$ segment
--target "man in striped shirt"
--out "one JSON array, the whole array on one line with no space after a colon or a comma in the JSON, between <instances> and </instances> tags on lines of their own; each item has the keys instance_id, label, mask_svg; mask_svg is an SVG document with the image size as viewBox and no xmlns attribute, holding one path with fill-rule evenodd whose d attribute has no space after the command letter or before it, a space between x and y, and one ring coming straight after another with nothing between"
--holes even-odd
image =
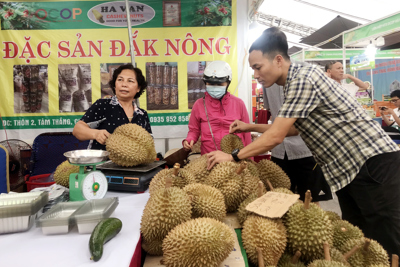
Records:
<instances>
[{"instance_id":1,"label":"man in striped shirt","mask_svg":"<svg viewBox=\"0 0 400 267\"><path fill-rule=\"evenodd\" d=\"M366 237L377 240L390 254L400 254L400 178L400 153L397 146L382 129L379 124L371 119L353 97L337 83L325 75L323 71L315 66L302 66L291 62L287 52L288 47L285 35L277 28L273 27L266 30L250 47L249 63L254 71L254 77L265 87L270 87L275 83L284 87L284 102L273 124L255 141L239 151L234 151L231 155L218 151L208 153L208 169L220 162L243 159L264 153L281 143L286 136L301 134L300 135L323 170L325 178L330 186L331 190L337 194L344 219L361 228ZM239 124L232 123L230 132L243 131Z\"/></svg>"}]
</instances>

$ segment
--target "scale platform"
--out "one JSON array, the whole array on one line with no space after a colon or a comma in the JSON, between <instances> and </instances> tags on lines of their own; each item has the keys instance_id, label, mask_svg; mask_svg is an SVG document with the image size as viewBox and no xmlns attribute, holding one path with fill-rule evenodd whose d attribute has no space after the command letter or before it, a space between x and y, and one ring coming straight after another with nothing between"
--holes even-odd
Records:
<instances>
[{"instance_id":1,"label":"scale platform","mask_svg":"<svg viewBox=\"0 0 400 267\"><path fill-rule=\"evenodd\" d=\"M164 168L159 167L167 163L164 161L155 161L149 164L143 165L145 164L132 167L125 167L119 166L110 160L96 166L96 169L100 170L106 176L108 183L108 190L115 191L142 192L146 191L152 178L160 171Z\"/></svg>"}]
</instances>

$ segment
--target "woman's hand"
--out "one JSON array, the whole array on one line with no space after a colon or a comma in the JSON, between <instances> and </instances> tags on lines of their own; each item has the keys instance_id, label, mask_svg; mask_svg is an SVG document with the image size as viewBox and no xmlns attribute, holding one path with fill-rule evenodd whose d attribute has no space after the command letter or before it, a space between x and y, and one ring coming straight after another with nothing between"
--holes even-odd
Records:
<instances>
[{"instance_id":1,"label":"woman's hand","mask_svg":"<svg viewBox=\"0 0 400 267\"><path fill-rule=\"evenodd\" d=\"M105 145L107 139L110 135L110 133L106 130L96 130L95 134L95 138L94 139L98 142L103 145Z\"/></svg>"},{"instance_id":2,"label":"woman's hand","mask_svg":"<svg viewBox=\"0 0 400 267\"><path fill-rule=\"evenodd\" d=\"M194 143L193 139L190 143L186 140L184 140L183 145L184 149L188 151L191 150L194 144Z\"/></svg>"}]
</instances>

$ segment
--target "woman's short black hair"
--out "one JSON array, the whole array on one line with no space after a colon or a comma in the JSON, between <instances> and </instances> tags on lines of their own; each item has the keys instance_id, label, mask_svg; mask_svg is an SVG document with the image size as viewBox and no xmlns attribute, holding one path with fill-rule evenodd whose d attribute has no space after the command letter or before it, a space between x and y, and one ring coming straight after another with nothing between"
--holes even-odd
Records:
<instances>
[{"instance_id":1,"label":"woman's short black hair","mask_svg":"<svg viewBox=\"0 0 400 267\"><path fill-rule=\"evenodd\" d=\"M109 84L114 94L115 94L115 83L117 79L119 74L124 70L127 69L131 70L135 72L137 82L140 89L138 93L136 94L134 98L136 99L140 97L147 87L147 83L145 78L142 73L142 72L139 68L135 68L132 64L124 64L126 65L122 65L116 69L115 70L113 74L113 77Z\"/></svg>"}]
</instances>

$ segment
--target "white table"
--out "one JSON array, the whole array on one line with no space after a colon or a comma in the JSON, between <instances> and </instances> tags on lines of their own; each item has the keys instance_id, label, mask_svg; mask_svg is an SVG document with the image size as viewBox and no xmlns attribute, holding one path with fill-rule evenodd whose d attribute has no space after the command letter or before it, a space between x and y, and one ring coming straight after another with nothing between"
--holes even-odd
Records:
<instances>
[{"instance_id":1,"label":"white table","mask_svg":"<svg viewBox=\"0 0 400 267\"><path fill-rule=\"evenodd\" d=\"M121 232L110 241L105 244L102 258L97 263L90 260L91 257L88 246L90 234L79 234L76 226L68 234L58 235L43 235L42 230L34 225L31 229L26 232L0 235L0 266L9 267L25 267L29 266L52 267L62 267L101 266L108 267L112 266L125 267L129 266L140 236L140 223L144 207L149 197L149 193L136 194L132 193L108 192L106 197L119 197L119 204L111 217L116 217L120 219L123 225Z\"/></svg>"}]
</instances>

